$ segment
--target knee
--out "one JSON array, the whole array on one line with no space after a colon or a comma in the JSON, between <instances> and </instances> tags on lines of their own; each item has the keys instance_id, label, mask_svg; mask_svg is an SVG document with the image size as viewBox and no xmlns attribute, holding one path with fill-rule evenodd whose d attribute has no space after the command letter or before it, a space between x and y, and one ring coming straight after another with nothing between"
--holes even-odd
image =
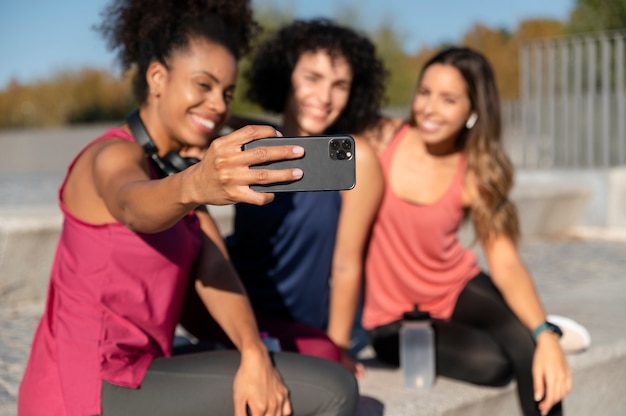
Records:
<instances>
[{"instance_id":1,"label":"knee","mask_svg":"<svg viewBox=\"0 0 626 416\"><path fill-rule=\"evenodd\" d=\"M483 363L475 368L474 367L475 383L481 385L495 387L500 387L508 385L514 377L513 367L511 365L508 361L500 360L496 362L491 362L487 363Z\"/></svg>"}]
</instances>

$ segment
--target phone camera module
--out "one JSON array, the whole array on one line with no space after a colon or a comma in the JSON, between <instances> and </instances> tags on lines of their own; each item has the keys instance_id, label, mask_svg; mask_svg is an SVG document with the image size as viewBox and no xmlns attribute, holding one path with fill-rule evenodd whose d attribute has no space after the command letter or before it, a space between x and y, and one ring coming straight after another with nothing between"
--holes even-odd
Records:
<instances>
[{"instance_id":1,"label":"phone camera module","mask_svg":"<svg viewBox=\"0 0 626 416\"><path fill-rule=\"evenodd\" d=\"M331 139L329 142L329 150L330 158L334 160L348 160L352 158L353 154L353 146L351 141L347 139Z\"/></svg>"}]
</instances>

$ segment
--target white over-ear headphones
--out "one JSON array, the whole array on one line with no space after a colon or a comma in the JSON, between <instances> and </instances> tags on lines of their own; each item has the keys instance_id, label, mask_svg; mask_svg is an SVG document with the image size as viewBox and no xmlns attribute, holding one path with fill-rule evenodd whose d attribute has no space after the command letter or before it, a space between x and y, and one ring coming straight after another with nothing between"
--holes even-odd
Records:
<instances>
[{"instance_id":1,"label":"white over-ear headphones","mask_svg":"<svg viewBox=\"0 0 626 416\"><path fill-rule=\"evenodd\" d=\"M468 129L472 129L478 119L476 112L472 112L466 123L466 128Z\"/></svg>"}]
</instances>

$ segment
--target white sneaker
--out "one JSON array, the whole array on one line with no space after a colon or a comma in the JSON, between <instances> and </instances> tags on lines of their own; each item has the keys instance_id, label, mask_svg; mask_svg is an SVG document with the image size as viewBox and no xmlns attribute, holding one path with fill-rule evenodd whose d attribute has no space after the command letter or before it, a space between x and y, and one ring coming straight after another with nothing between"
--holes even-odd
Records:
<instances>
[{"instance_id":1,"label":"white sneaker","mask_svg":"<svg viewBox=\"0 0 626 416\"><path fill-rule=\"evenodd\" d=\"M565 353L576 353L586 351L590 346L591 342L591 338L589 333L585 327L573 320L569 318L557 315L548 315L547 320L560 327L563 333L562 337L560 339L560 345Z\"/></svg>"}]
</instances>

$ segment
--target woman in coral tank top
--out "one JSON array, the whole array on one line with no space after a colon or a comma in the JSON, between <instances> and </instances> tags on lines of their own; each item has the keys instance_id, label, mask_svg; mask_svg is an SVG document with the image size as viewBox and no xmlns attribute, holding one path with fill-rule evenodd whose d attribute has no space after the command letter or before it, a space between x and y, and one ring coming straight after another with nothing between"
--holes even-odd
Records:
<instances>
[{"instance_id":1,"label":"woman in coral tank top","mask_svg":"<svg viewBox=\"0 0 626 416\"><path fill-rule=\"evenodd\" d=\"M45 312L36 331L18 399L18 415L207 415L353 414L358 393L355 377L336 362L286 353L269 354L261 339L248 298L227 257L215 224L203 206L241 202L261 205L270 202L274 195L252 191L249 184L287 181L302 176L301 170L262 171L249 169L250 165L302 156L303 149L297 146L265 148L265 152L242 151L242 145L254 139L278 135L274 128L254 125L215 139L228 116L237 78L237 58L246 48L256 26L248 0L118 0L108 8L101 28L126 69L135 68L134 91L139 106L138 118L131 117L128 124L112 128L86 146L72 161L59 191L59 204L65 218L51 273ZM194 290L239 350L173 355L172 342L187 289ZM179 172L180 152L187 147L209 147L202 160Z\"/></svg>"},{"instance_id":2,"label":"woman in coral tank top","mask_svg":"<svg viewBox=\"0 0 626 416\"><path fill-rule=\"evenodd\" d=\"M515 207L508 197L512 184L512 167L500 143L500 105L492 70L488 61L480 54L468 48L450 48L439 53L426 63L419 79L409 121L383 120L380 127L385 134L369 137L379 153L386 184L385 195L373 229L366 265L366 283L363 322L379 359L399 365L398 336L403 313L413 310L415 305L432 316L436 336L437 374L482 385L503 385L516 377L521 407L525 415L561 415L561 401L571 388L571 373L559 342L558 327L548 324L530 275L520 259L516 245L519 232ZM488 262L490 276L480 270L471 251L463 247L457 237L458 229L467 214L472 219L477 240L481 243Z\"/></svg>"}]
</instances>

